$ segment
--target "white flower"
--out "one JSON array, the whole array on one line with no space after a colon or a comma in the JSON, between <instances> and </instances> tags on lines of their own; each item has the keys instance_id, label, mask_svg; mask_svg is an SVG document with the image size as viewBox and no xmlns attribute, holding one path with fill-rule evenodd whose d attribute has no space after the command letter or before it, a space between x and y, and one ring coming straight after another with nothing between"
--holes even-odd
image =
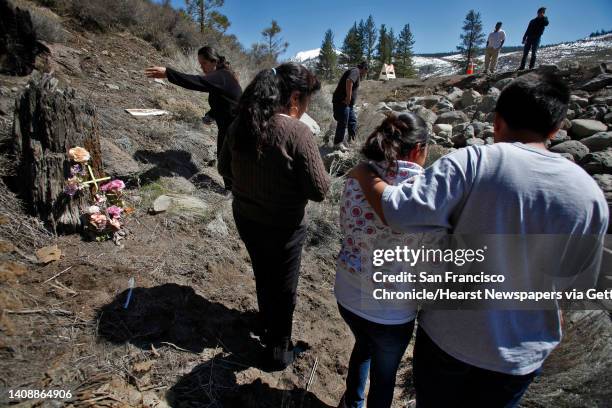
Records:
<instances>
[{"instance_id":1,"label":"white flower","mask_svg":"<svg viewBox=\"0 0 612 408\"><path fill-rule=\"evenodd\" d=\"M97 206L93 205L89 207L87 211L89 215L100 213L100 208Z\"/></svg>"}]
</instances>

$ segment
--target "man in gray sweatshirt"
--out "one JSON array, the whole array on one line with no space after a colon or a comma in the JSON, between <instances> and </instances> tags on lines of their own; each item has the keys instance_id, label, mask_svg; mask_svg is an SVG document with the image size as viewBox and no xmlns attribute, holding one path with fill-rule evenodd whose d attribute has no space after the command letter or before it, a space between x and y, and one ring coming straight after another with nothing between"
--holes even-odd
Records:
<instances>
[{"instance_id":1,"label":"man in gray sweatshirt","mask_svg":"<svg viewBox=\"0 0 612 408\"><path fill-rule=\"evenodd\" d=\"M364 164L352 170L350 175L358 180L368 200L379 216L397 232L415 232L446 228L451 234L489 236L496 240L514 236L523 237L513 248L498 247L495 270L507 280L499 289L513 290L516 285L527 291L541 290L534 284L549 272L566 271L588 277L596 283L600 269L603 240L609 219L608 207L603 193L592 178L579 166L546 148L546 141L556 134L566 114L569 101L569 88L557 78L529 74L514 81L504 89L497 102L495 124L495 144L463 148L439 159L412 185L389 186ZM560 312L555 301L550 308L482 308L469 310L423 310L418 317L418 329L413 365L417 407L515 407L547 357L560 342L562 334ZM549 252L536 245L523 245L539 236L546 236L568 242L563 251Z\"/></svg>"}]
</instances>

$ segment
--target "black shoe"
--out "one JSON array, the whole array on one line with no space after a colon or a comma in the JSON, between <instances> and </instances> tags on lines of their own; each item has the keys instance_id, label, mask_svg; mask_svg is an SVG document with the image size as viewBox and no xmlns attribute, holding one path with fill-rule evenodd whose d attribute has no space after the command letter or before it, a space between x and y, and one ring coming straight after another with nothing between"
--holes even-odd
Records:
<instances>
[{"instance_id":1,"label":"black shoe","mask_svg":"<svg viewBox=\"0 0 612 408\"><path fill-rule=\"evenodd\" d=\"M306 351L310 348L308 344L300 340L295 346L290 340L286 340L273 346L266 346L264 355L265 357L264 369L267 371L281 371L285 369L294 362L296 357Z\"/></svg>"}]
</instances>

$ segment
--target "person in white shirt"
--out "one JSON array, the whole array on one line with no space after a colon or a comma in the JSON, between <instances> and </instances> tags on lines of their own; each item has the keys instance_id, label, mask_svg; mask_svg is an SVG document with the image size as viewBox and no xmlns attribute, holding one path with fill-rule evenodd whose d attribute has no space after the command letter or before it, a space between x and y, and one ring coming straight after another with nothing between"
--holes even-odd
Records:
<instances>
[{"instance_id":1,"label":"person in white shirt","mask_svg":"<svg viewBox=\"0 0 612 408\"><path fill-rule=\"evenodd\" d=\"M494 31L489 34L485 56L485 64L484 69L485 73L494 73L496 69L498 58L499 53L501 48L506 40L506 36L505 32L501 28L503 22L497 22Z\"/></svg>"}]
</instances>

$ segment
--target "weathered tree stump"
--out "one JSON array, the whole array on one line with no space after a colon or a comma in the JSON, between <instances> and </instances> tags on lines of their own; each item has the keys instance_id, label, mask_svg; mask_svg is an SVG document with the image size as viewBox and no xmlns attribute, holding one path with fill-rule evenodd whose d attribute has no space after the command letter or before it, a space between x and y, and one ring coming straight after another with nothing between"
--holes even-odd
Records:
<instances>
[{"instance_id":1,"label":"weathered tree stump","mask_svg":"<svg viewBox=\"0 0 612 408\"><path fill-rule=\"evenodd\" d=\"M89 102L77 98L74 89L59 90L57 86L58 80L47 74L35 76L23 92L17 99L13 132L16 157L20 160L18 171L20 194L32 215L37 216L55 233L69 233L77 231L81 228L81 215L91 199L90 191L82 190L72 198L64 193L65 181L69 177L71 164L67 156L68 149L79 146L88 150L91 155L90 164L96 176L102 175L101 151L95 109Z\"/></svg>"}]
</instances>

